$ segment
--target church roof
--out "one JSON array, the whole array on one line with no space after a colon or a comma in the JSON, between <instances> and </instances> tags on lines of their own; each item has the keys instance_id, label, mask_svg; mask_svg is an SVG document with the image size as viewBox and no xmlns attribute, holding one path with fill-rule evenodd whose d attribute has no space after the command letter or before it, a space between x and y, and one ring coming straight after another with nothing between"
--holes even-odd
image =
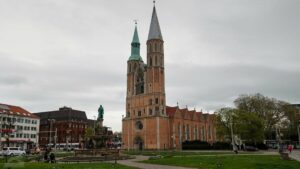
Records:
<instances>
[{"instance_id":1,"label":"church roof","mask_svg":"<svg viewBox=\"0 0 300 169\"><path fill-rule=\"evenodd\" d=\"M174 107L166 106L166 112L169 117L175 116L174 115L177 109L177 107Z\"/></svg>"},{"instance_id":2,"label":"church roof","mask_svg":"<svg viewBox=\"0 0 300 169\"><path fill-rule=\"evenodd\" d=\"M137 30L137 26L135 26L134 34L133 38L132 43L140 43L139 40L139 38Z\"/></svg>"},{"instance_id":3,"label":"church roof","mask_svg":"<svg viewBox=\"0 0 300 169\"><path fill-rule=\"evenodd\" d=\"M151 19L150 28L148 36L148 40L154 39L158 39L163 40L161 32L159 23L157 15L155 5L153 8L152 18Z\"/></svg>"},{"instance_id":4,"label":"church roof","mask_svg":"<svg viewBox=\"0 0 300 169\"><path fill-rule=\"evenodd\" d=\"M131 54L128 60L128 61L135 60L139 61L143 61L141 56L140 55L140 45L139 38L137 30L137 26L135 26L135 28L133 38L131 45Z\"/></svg>"}]
</instances>

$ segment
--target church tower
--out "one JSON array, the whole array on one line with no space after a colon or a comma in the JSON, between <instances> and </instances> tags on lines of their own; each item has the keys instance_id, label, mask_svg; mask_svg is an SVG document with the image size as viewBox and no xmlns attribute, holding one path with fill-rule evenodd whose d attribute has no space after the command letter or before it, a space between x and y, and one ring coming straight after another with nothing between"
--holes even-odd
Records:
<instances>
[{"instance_id":1,"label":"church tower","mask_svg":"<svg viewBox=\"0 0 300 169\"><path fill-rule=\"evenodd\" d=\"M170 140L169 131L169 120L166 114L166 100L165 89L164 66L164 55L163 40L157 15L155 5L153 9L147 43L147 64L144 63L140 54L140 44L136 25L135 28L133 38L131 45L131 54L127 62L127 84L126 107L126 115L122 121L122 131L124 148L131 149L168 149Z\"/></svg>"},{"instance_id":2,"label":"church tower","mask_svg":"<svg viewBox=\"0 0 300 169\"><path fill-rule=\"evenodd\" d=\"M157 15L155 6L154 6L151 20L147 43L147 83L146 81L147 87L147 92L155 98L153 101L154 105L149 105L153 111L156 116L166 116L165 105L165 89L164 66L164 61L163 40Z\"/></svg>"}]
</instances>

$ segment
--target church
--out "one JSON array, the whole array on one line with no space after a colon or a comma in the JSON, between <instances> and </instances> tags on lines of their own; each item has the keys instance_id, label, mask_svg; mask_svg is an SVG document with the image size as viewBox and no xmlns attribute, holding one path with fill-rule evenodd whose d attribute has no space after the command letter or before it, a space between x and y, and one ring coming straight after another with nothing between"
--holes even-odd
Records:
<instances>
[{"instance_id":1,"label":"church","mask_svg":"<svg viewBox=\"0 0 300 169\"><path fill-rule=\"evenodd\" d=\"M216 141L216 130L213 121L213 114L204 114L195 110L188 110L188 108L180 108L177 106L171 107L166 105L164 54L164 42L158 19L155 5L154 4L147 43L147 55L146 64L143 60L140 54L140 43L136 24L131 45L131 54L127 62L127 80L126 103L126 114L122 121L122 139L125 149L153 149L157 150L162 149L181 149L181 143L187 140L197 140L206 141L212 143Z\"/></svg>"}]
</instances>

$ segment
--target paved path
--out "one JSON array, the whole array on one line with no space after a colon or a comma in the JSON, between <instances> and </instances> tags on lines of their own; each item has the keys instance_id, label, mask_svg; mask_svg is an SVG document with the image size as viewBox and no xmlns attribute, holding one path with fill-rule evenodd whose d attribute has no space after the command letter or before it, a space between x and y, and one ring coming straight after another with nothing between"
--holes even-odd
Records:
<instances>
[{"instance_id":1,"label":"paved path","mask_svg":"<svg viewBox=\"0 0 300 169\"><path fill-rule=\"evenodd\" d=\"M138 161L148 160L149 157L145 156L136 156L136 158L135 159L123 160L118 160L118 164L126 165L127 166L135 167L143 169L192 169L194 168L180 167L173 166L161 165L153 164L139 163Z\"/></svg>"},{"instance_id":2,"label":"paved path","mask_svg":"<svg viewBox=\"0 0 300 169\"><path fill-rule=\"evenodd\" d=\"M295 151L291 151L293 152L289 154L289 157L295 160L300 161L300 150L293 150Z\"/></svg>"}]
</instances>

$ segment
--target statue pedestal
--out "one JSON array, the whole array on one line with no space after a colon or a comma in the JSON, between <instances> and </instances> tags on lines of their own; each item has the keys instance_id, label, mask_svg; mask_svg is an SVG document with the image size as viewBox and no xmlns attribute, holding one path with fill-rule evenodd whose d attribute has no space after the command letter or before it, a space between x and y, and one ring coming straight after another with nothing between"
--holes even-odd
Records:
<instances>
[{"instance_id":1,"label":"statue pedestal","mask_svg":"<svg viewBox=\"0 0 300 169\"><path fill-rule=\"evenodd\" d=\"M103 119L101 119L97 121L97 126L101 128L103 127Z\"/></svg>"}]
</instances>

